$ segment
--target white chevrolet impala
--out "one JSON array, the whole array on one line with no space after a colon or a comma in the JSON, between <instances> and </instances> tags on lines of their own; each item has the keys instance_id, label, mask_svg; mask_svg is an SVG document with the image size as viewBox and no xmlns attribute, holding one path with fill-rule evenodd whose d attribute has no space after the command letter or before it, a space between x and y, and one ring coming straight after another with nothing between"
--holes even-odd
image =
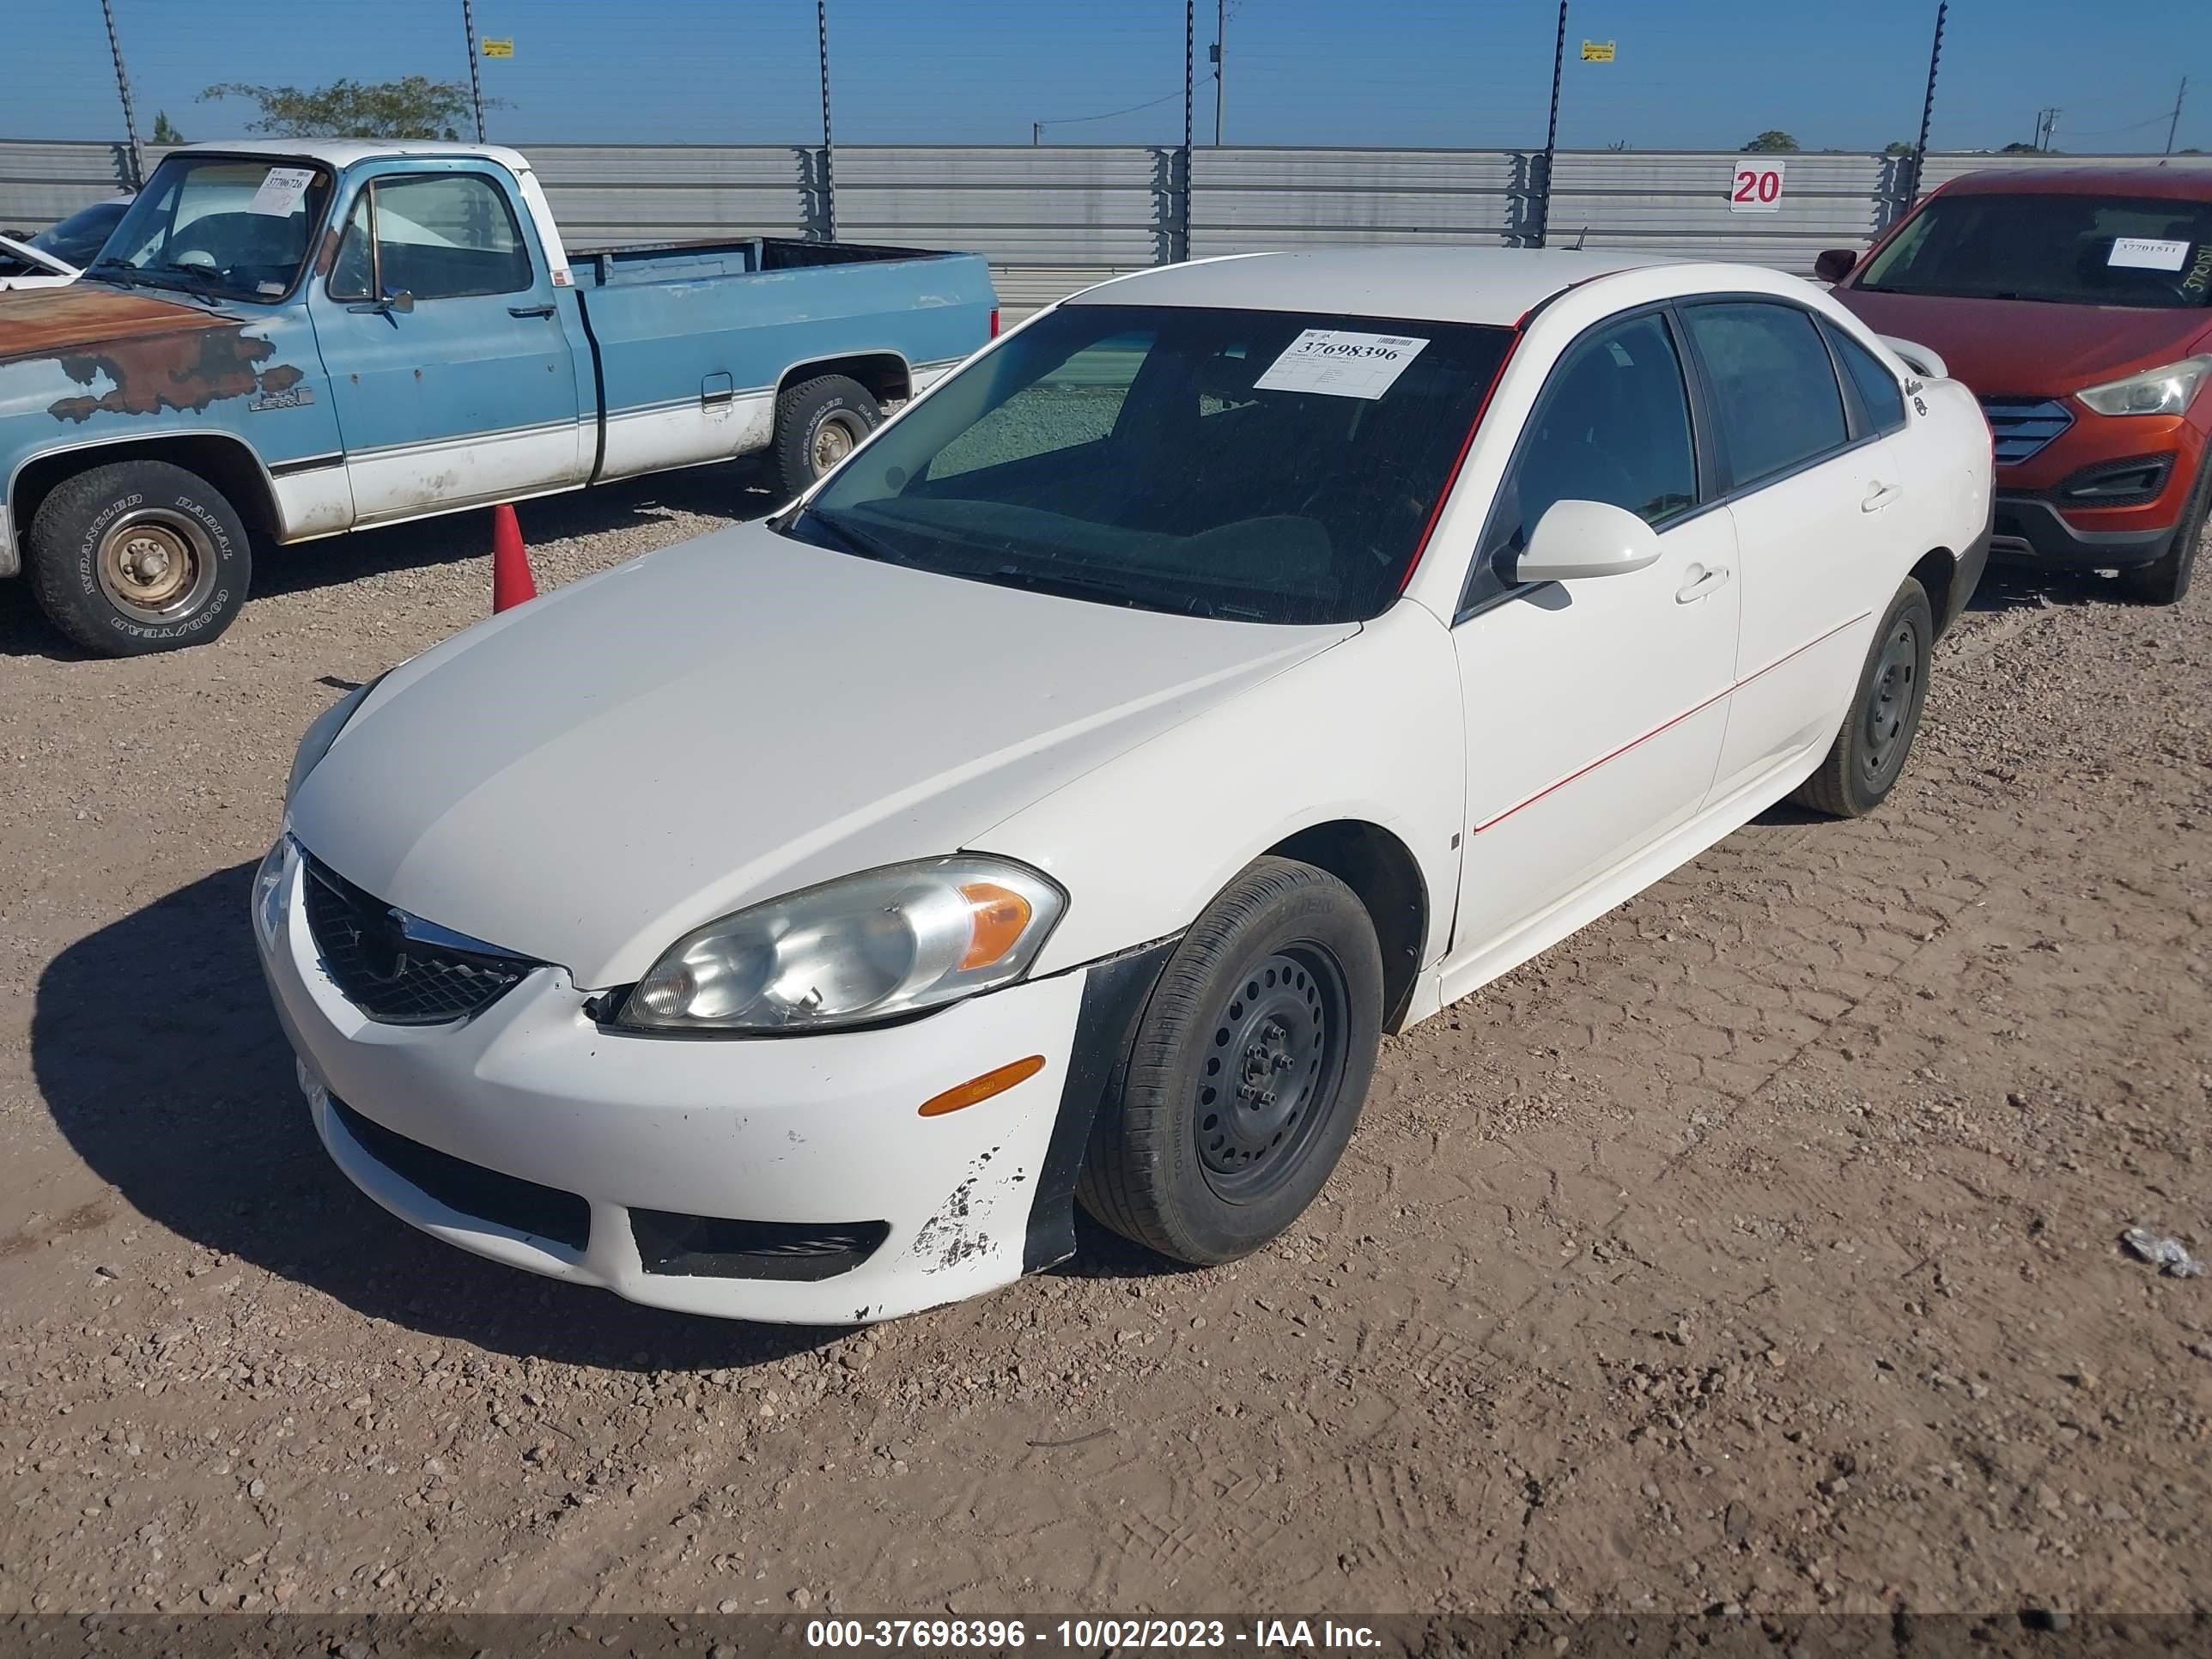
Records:
<instances>
[{"instance_id":1,"label":"white chevrolet impala","mask_svg":"<svg viewBox=\"0 0 2212 1659\"><path fill-rule=\"evenodd\" d=\"M1834 816L1872 811L1899 779L1920 719L1933 645L1978 579L1991 507L1990 432L1963 387L1915 371L1814 287L1760 270L1517 250L1278 253L1160 269L1095 288L1032 317L914 403L793 507L582 580L450 639L346 698L307 732L251 908L268 975L319 1133L347 1176L402 1219L481 1255L669 1308L770 1321L873 1322L1001 1285L1074 1249L1073 1206L1179 1262L1228 1261L1280 1234L1317 1195L1354 1130L1380 1043L1549 946L1786 796Z\"/></svg>"}]
</instances>

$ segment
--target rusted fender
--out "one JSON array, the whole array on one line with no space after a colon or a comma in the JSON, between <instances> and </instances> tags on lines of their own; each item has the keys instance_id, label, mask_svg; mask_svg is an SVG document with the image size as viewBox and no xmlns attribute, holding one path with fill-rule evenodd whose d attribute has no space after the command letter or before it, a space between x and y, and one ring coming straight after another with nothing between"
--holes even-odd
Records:
<instances>
[{"instance_id":1,"label":"rusted fender","mask_svg":"<svg viewBox=\"0 0 2212 1659\"><path fill-rule=\"evenodd\" d=\"M47 410L58 421L83 424L97 413L149 416L167 410L202 412L221 399L287 391L301 380L301 371L290 366L261 367L276 351L272 341L247 335L246 319L192 305L103 288L74 285L70 288L0 294L0 366L51 360L68 380L88 392L55 399ZM104 376L108 388L94 392Z\"/></svg>"}]
</instances>

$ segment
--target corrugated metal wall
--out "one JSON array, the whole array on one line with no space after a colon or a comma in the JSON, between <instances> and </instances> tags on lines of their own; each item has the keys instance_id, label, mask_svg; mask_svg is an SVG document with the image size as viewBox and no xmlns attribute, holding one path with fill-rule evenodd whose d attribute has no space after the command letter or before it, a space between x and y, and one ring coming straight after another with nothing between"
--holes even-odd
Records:
<instances>
[{"instance_id":1,"label":"corrugated metal wall","mask_svg":"<svg viewBox=\"0 0 2212 1659\"><path fill-rule=\"evenodd\" d=\"M1007 313L1014 317L1094 280L1175 258L1322 244L1516 244L1534 233L1543 165L1540 151L1198 147L1190 155L1188 250L1183 248L1185 191L1180 151L1170 147L841 147L835 155L836 228L842 239L975 250L992 259ZM1732 211L1729 186L1741 156L1729 152L1563 152L1556 157L1547 239L1553 246L1608 247L1741 260L1808 273L1820 248L1867 244L1901 211L1909 163L1875 155L1790 154L1780 211L1762 215ZM526 144L572 246L766 234L820 236L826 227L823 152L812 146L621 146ZM119 189L129 168L122 145L0 141L0 228L37 228ZM1927 157L1923 189L1976 168L2138 164L2155 157L2021 157L1971 155ZM2212 157L2172 157L2174 166L2212 167Z\"/></svg>"}]
</instances>

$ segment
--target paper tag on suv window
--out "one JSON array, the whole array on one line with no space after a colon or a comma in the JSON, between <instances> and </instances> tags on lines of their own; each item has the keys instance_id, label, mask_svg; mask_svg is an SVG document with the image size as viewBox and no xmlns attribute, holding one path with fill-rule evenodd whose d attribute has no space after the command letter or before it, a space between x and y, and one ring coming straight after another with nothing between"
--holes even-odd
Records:
<instances>
[{"instance_id":1,"label":"paper tag on suv window","mask_svg":"<svg viewBox=\"0 0 2212 1659\"><path fill-rule=\"evenodd\" d=\"M2130 237L2116 237L2107 263L2111 267L2179 271L2185 262L2193 245L2189 241Z\"/></svg>"},{"instance_id":2,"label":"paper tag on suv window","mask_svg":"<svg viewBox=\"0 0 2212 1659\"><path fill-rule=\"evenodd\" d=\"M1255 382L1255 390L1307 392L1373 400L1381 398L1429 342L1425 339L1332 329L1307 329L1301 333Z\"/></svg>"},{"instance_id":3,"label":"paper tag on suv window","mask_svg":"<svg viewBox=\"0 0 2212 1659\"><path fill-rule=\"evenodd\" d=\"M248 212L271 216L287 216L301 209L305 192L313 177L313 168L275 167L270 169L246 207Z\"/></svg>"}]
</instances>

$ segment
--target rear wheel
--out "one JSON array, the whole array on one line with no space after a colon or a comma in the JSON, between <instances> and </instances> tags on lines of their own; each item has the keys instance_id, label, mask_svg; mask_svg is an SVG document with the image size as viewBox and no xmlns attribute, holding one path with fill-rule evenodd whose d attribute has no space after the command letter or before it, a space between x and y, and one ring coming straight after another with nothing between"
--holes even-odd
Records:
<instances>
[{"instance_id":1,"label":"rear wheel","mask_svg":"<svg viewBox=\"0 0 2212 1659\"><path fill-rule=\"evenodd\" d=\"M1921 720L1935 629L1927 594L1916 580L1905 580L1881 622L1845 720L1822 765L1790 798L1799 804L1838 817L1858 817L1871 812L1889 793L1901 773Z\"/></svg>"},{"instance_id":2,"label":"rear wheel","mask_svg":"<svg viewBox=\"0 0 2212 1659\"><path fill-rule=\"evenodd\" d=\"M1358 899L1339 879L1310 865L1266 857L1248 866L1186 934L1170 961L1140 1022L1115 1095L1100 1110L1079 1178L1079 1195L1088 1212L1109 1227L1173 1259L1212 1266L1249 1254L1289 1227L1322 1188L1352 1132L1370 1082L1381 1034L1382 963L1372 923Z\"/></svg>"},{"instance_id":3,"label":"rear wheel","mask_svg":"<svg viewBox=\"0 0 2212 1659\"><path fill-rule=\"evenodd\" d=\"M825 375L804 381L785 391L778 399L769 459L777 492L785 501L797 497L845 459L881 422L884 412L873 395L858 382L842 375Z\"/></svg>"},{"instance_id":4,"label":"rear wheel","mask_svg":"<svg viewBox=\"0 0 2212 1659\"><path fill-rule=\"evenodd\" d=\"M2207 527L2208 513L2212 513L2212 453L2208 453L2168 550L2154 563L2120 572L2119 585L2125 596L2140 603L2169 605L2179 602L2188 591L2198 547Z\"/></svg>"},{"instance_id":5,"label":"rear wheel","mask_svg":"<svg viewBox=\"0 0 2212 1659\"><path fill-rule=\"evenodd\" d=\"M169 463L139 459L95 467L56 486L39 506L25 542L35 599L51 621L77 645L108 656L137 655L203 643L222 634L243 606L250 581L251 556L246 529L228 499L197 475Z\"/></svg>"}]
</instances>

